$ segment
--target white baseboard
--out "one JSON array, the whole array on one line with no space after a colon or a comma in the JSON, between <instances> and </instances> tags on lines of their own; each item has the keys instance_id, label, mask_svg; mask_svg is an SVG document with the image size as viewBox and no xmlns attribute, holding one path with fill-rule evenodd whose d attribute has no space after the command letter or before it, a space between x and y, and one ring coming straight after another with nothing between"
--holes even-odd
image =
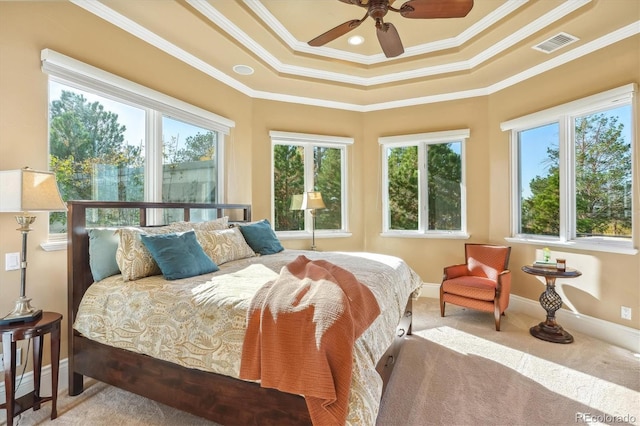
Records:
<instances>
[{"instance_id":1,"label":"white baseboard","mask_svg":"<svg viewBox=\"0 0 640 426\"><path fill-rule=\"evenodd\" d=\"M583 314L575 313L565 309L561 309L556 312L556 317L558 321L564 328L582 333L596 338L616 346L622 347L635 353L640 353L640 330L588 316ZM545 313L538 301L536 301L515 295L510 296L509 310L517 312L536 318L545 319ZM422 288L421 297L427 297L439 299L439 290L440 284L424 283Z\"/></svg>"},{"instance_id":2,"label":"white baseboard","mask_svg":"<svg viewBox=\"0 0 640 426\"><path fill-rule=\"evenodd\" d=\"M32 371L25 373L21 378L19 373L23 370L18 366L16 377L16 385L17 387L16 396L19 397L33 391L34 387L33 375ZM68 358L60 361L58 380L58 394L68 389ZM42 366L40 394L46 396L51 395L51 365ZM0 385L0 401L6 402L6 395L4 381ZM6 422L6 410L0 410L0 424Z\"/></svg>"}]
</instances>

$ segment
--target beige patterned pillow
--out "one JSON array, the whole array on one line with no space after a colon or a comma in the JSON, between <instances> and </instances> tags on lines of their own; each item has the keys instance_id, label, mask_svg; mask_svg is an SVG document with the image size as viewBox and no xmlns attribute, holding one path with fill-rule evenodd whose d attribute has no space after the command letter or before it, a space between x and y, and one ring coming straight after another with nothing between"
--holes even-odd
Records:
<instances>
[{"instance_id":1,"label":"beige patterned pillow","mask_svg":"<svg viewBox=\"0 0 640 426\"><path fill-rule=\"evenodd\" d=\"M206 254L218 265L234 260L255 256L255 252L251 248L246 242L239 228L234 227L223 230L207 231L195 229L196 236Z\"/></svg>"},{"instance_id":2,"label":"beige patterned pillow","mask_svg":"<svg viewBox=\"0 0 640 426\"><path fill-rule=\"evenodd\" d=\"M121 228L116 231L119 236L119 241L116 253L116 262L121 272L124 281L134 280L149 276L162 274L160 269L154 260L151 254L141 241L140 234L160 234L183 231L182 226L175 224L169 226L137 228L133 227Z\"/></svg>"},{"instance_id":3,"label":"beige patterned pillow","mask_svg":"<svg viewBox=\"0 0 640 426\"><path fill-rule=\"evenodd\" d=\"M228 229L229 226L228 221L228 216L204 222L186 222L184 221L176 222L170 225L180 229L178 232L188 231L193 229L195 231L211 231Z\"/></svg>"}]
</instances>

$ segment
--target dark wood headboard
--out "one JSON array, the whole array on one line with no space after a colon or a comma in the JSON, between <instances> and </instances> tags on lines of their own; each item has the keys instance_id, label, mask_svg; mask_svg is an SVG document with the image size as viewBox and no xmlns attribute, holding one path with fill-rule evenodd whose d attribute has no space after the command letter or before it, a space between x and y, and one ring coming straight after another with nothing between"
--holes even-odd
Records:
<instances>
[{"instance_id":1,"label":"dark wood headboard","mask_svg":"<svg viewBox=\"0 0 640 426\"><path fill-rule=\"evenodd\" d=\"M219 204L183 203L137 202L102 201L69 201L67 205L68 209L67 217L68 255L68 315L67 319L70 326L69 331L73 332L71 328L75 318L81 299L88 288L94 282L89 265L89 241L86 218L88 209L130 209L139 211L139 222L123 224L123 226L148 226L148 209L174 209L183 211L183 220L190 221L192 210L212 210L217 218L229 216L231 221L242 222L251 221L251 206L247 204Z\"/></svg>"}]
</instances>

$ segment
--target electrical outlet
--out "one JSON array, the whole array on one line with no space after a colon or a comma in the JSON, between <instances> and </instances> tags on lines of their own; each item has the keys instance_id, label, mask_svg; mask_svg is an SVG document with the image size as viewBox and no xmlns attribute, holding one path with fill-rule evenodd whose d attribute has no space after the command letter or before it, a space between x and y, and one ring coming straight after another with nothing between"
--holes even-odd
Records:
<instances>
[{"instance_id":1,"label":"electrical outlet","mask_svg":"<svg viewBox=\"0 0 640 426\"><path fill-rule=\"evenodd\" d=\"M22 348L17 348L16 353L16 366L20 366L21 365L22 357ZM4 354L0 354L0 370L1 372L4 368Z\"/></svg>"},{"instance_id":2,"label":"electrical outlet","mask_svg":"<svg viewBox=\"0 0 640 426\"><path fill-rule=\"evenodd\" d=\"M20 269L20 254L18 253L6 253L5 256L5 270L7 271L16 270Z\"/></svg>"},{"instance_id":3,"label":"electrical outlet","mask_svg":"<svg viewBox=\"0 0 640 426\"><path fill-rule=\"evenodd\" d=\"M632 318L632 310L630 307L622 306L621 307L621 317L622 319L631 320Z\"/></svg>"}]
</instances>

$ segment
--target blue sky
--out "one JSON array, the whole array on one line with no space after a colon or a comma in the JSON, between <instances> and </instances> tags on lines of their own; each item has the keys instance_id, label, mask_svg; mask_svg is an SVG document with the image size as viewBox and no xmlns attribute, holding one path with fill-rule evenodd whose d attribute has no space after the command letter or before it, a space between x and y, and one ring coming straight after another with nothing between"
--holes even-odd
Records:
<instances>
[{"instance_id":1,"label":"blue sky","mask_svg":"<svg viewBox=\"0 0 640 426\"><path fill-rule=\"evenodd\" d=\"M105 110L112 112L118 115L118 122L126 127L125 138L126 142L131 145L140 146L145 139L145 113L143 109L135 107L87 92L73 88L66 88L81 94L90 102L99 101L105 108ZM178 136L181 143L184 143L187 137L195 135L198 131L202 132L201 128L173 119L164 117L163 123L164 139L169 140L172 135ZM64 86L54 81L50 81L49 91L50 101L59 99Z\"/></svg>"},{"instance_id":2,"label":"blue sky","mask_svg":"<svg viewBox=\"0 0 640 426\"><path fill-rule=\"evenodd\" d=\"M547 148L551 146L557 149L558 145L559 131L559 127L558 123L552 123L543 126L525 131L520 133L520 157L522 162L521 167L522 197L526 198L532 195L528 185L534 177L547 175L549 163L547 157ZM629 105L625 105L620 107L603 112L607 116L618 116L619 122L624 125L623 134L623 138L627 141L631 141L631 109Z\"/></svg>"}]
</instances>

